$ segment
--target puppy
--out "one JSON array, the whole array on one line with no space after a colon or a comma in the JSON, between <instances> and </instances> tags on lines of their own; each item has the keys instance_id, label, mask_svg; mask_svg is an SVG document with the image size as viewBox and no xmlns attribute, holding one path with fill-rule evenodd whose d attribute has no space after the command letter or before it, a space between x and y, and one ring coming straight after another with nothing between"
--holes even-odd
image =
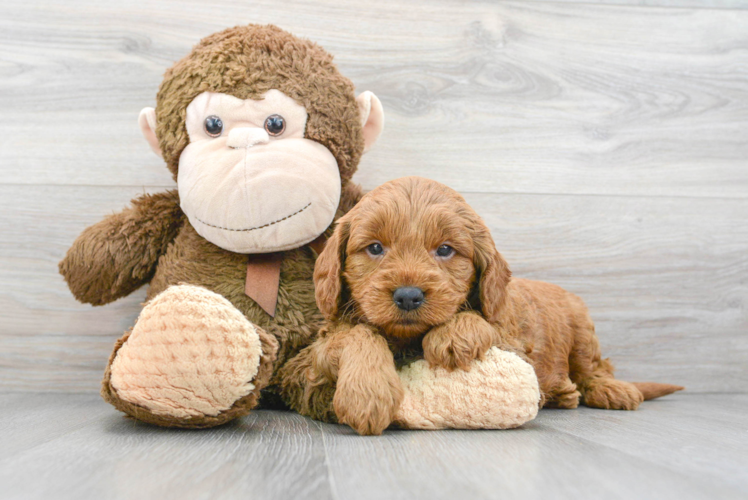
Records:
<instances>
[{"instance_id":1,"label":"puppy","mask_svg":"<svg viewBox=\"0 0 748 500\"><path fill-rule=\"evenodd\" d=\"M416 177L406 177L385 184L369 193L340 221L315 266L316 303L328 321L316 341L297 356L282 373L284 390L294 409L315 418L348 424L361 434L380 434L393 420L404 394L396 370L396 358L421 354L432 366L466 370L492 346L517 353L534 366L542 392L541 407L575 408L580 403L597 408L635 410L642 401L683 389L677 386L651 383L634 384L614 379L612 363L602 357L592 321L582 299L554 285L511 277L509 267L500 255L484 222L456 191L436 182Z\"/></svg>"}]
</instances>

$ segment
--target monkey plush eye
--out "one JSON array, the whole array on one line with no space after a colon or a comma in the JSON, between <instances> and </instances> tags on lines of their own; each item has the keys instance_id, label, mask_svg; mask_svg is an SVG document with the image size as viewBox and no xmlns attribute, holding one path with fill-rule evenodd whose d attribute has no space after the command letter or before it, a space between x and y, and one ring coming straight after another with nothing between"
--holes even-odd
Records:
<instances>
[{"instance_id":1,"label":"monkey plush eye","mask_svg":"<svg viewBox=\"0 0 748 500\"><path fill-rule=\"evenodd\" d=\"M451 257L454 253L455 251L451 246L444 244L438 247L436 251L436 255L443 258Z\"/></svg>"},{"instance_id":2,"label":"monkey plush eye","mask_svg":"<svg viewBox=\"0 0 748 500\"><path fill-rule=\"evenodd\" d=\"M383 246L378 242L377 242L370 244L366 249L368 254L372 256L378 256L383 254L384 252Z\"/></svg>"},{"instance_id":3,"label":"monkey plush eye","mask_svg":"<svg viewBox=\"0 0 748 500\"><path fill-rule=\"evenodd\" d=\"M270 136L278 136L282 134L286 128L286 124L284 118L278 114L274 114L266 118L264 125L265 129Z\"/></svg>"},{"instance_id":4,"label":"monkey plush eye","mask_svg":"<svg viewBox=\"0 0 748 500\"><path fill-rule=\"evenodd\" d=\"M223 130L223 124L221 119L218 116L212 115L205 119L204 123L204 127L205 131L209 136L214 137L219 137Z\"/></svg>"}]
</instances>

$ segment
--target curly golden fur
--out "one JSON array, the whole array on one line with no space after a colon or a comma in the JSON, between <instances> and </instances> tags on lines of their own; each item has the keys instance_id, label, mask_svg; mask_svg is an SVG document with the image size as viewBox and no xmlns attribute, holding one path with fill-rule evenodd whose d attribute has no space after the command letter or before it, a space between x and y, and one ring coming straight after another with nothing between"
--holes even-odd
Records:
<instances>
[{"instance_id":1,"label":"curly golden fur","mask_svg":"<svg viewBox=\"0 0 748 500\"><path fill-rule=\"evenodd\" d=\"M457 192L436 182L416 177L408 177L387 183L368 194L340 221L315 266L316 300L328 323L316 341L289 363L282 374L286 393L295 410L319 418L348 424L361 434L380 434L391 422L403 395L395 369L395 358L420 352L430 364L451 370L466 369L493 345L517 353L534 366L543 395L541 405L574 409L580 402L591 407L633 410L645 399L668 394L682 387L650 383L637 385L613 379L613 365L602 358L593 323L582 300L558 286L511 277L510 269L498 251L484 222ZM392 298L395 291L402 287L415 287L423 291L423 304L411 310L400 309ZM446 257L436 251L444 244L454 250ZM381 254L372 254L371 244L381 244Z\"/></svg>"}]
</instances>

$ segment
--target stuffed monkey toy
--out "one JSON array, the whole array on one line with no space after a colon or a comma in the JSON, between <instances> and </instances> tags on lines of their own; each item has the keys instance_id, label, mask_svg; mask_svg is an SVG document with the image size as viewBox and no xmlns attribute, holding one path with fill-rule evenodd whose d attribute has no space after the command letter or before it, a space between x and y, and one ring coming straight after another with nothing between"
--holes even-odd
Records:
<instances>
[{"instance_id":1,"label":"stuffed monkey toy","mask_svg":"<svg viewBox=\"0 0 748 500\"><path fill-rule=\"evenodd\" d=\"M384 117L380 101L369 91L355 97L353 84L339 73L330 55L319 46L272 26L251 25L227 29L203 39L190 53L167 71L157 95L156 108L143 109L138 122L150 147L164 159L179 188L134 199L131 206L84 230L58 266L76 299L99 307L126 295L149 283L147 302L134 327L116 342L104 375L102 397L118 409L141 421L168 427L203 428L219 425L244 415L257 406L261 395L276 400L281 393L279 369L314 339L324 320L315 303L313 276L314 263L335 220L348 211L361 197L361 189L350 180L364 151L372 146L382 130ZM415 391L414 400L421 420L433 411ZM416 365L404 377L429 377L424 366ZM413 427L435 427L413 420Z\"/></svg>"},{"instance_id":2,"label":"stuffed monkey toy","mask_svg":"<svg viewBox=\"0 0 748 500\"><path fill-rule=\"evenodd\" d=\"M262 389L274 390L276 369L312 339L323 321L314 300L312 276L315 258L334 219L346 212L360 198L360 188L350 181L364 150L373 144L384 125L380 101L368 91L355 98L353 84L339 73L330 56L319 46L271 26L248 25L210 35L167 71L158 93L156 108L143 109L138 122L151 148L164 159L179 189L136 198L132 206L84 230L58 267L79 301L103 306L149 283L148 301L135 326L116 343L103 382L102 396L117 408L144 422L176 427L213 427L245 414L257 404Z\"/></svg>"}]
</instances>

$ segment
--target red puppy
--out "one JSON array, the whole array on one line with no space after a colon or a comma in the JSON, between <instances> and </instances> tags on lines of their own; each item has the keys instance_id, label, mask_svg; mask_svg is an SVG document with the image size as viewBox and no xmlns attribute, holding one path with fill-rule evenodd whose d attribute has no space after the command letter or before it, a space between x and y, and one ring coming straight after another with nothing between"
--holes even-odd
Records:
<instances>
[{"instance_id":1,"label":"red puppy","mask_svg":"<svg viewBox=\"0 0 748 500\"><path fill-rule=\"evenodd\" d=\"M458 193L442 184L421 178L409 177L389 182L367 194L350 212L339 220L334 233L316 263L314 278L318 306L329 321L316 342L292 361L284 373L287 392L296 410L317 418L347 423L361 434L379 434L392 422L403 394L395 367L395 356L419 351L430 364L450 369L467 369L493 345L520 354L534 366L542 393L541 405L575 409L579 403L598 408L634 410L644 400L683 389L677 386L650 383L634 384L614 379L612 363L602 358L592 319L581 299L557 286L541 282L512 278L509 267L497 250L486 225Z\"/></svg>"}]
</instances>

